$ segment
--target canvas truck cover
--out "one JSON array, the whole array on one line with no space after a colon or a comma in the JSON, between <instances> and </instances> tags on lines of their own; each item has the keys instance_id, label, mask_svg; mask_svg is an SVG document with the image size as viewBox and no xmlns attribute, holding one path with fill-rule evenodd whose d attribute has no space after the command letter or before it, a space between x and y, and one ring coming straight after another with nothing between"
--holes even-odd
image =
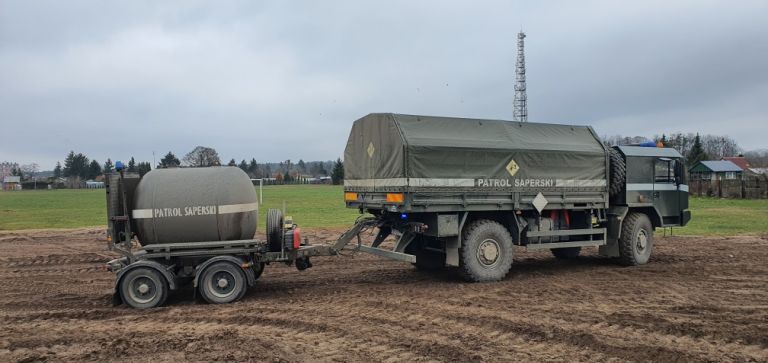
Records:
<instances>
[{"instance_id":1,"label":"canvas truck cover","mask_svg":"<svg viewBox=\"0 0 768 363\"><path fill-rule=\"evenodd\" d=\"M375 113L354 121L344 155L345 189L351 191L368 191L466 189L474 191L491 190L535 191L572 190L604 191L607 187L607 152L591 127L537 123L524 123L507 121Z\"/></svg>"}]
</instances>

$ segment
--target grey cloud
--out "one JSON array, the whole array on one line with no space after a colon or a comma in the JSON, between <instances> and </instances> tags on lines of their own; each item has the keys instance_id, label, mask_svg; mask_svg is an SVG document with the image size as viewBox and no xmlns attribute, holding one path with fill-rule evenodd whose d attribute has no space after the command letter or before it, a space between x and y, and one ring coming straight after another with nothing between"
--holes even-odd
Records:
<instances>
[{"instance_id":1,"label":"grey cloud","mask_svg":"<svg viewBox=\"0 0 768 363\"><path fill-rule=\"evenodd\" d=\"M768 13L765 2L545 2L329 2L100 2L16 2L0 4L0 159L38 163L49 169L72 148L99 160L110 158L149 160L170 150L182 154L199 144L215 147L223 158L255 158L265 161L292 159L334 159L342 153L351 122L369 112L398 112L511 119L512 109L516 33L522 25L526 33L531 121L590 124L601 134L651 135L679 131L731 134L746 148L765 147L768 76L763 65L768 55L768 27L760 15Z\"/></svg>"}]
</instances>

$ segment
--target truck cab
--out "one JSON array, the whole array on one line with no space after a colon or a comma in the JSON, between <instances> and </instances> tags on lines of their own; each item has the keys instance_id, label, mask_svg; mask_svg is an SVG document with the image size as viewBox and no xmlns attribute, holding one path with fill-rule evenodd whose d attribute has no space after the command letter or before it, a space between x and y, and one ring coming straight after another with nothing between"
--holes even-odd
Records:
<instances>
[{"instance_id":1,"label":"truck cab","mask_svg":"<svg viewBox=\"0 0 768 363\"><path fill-rule=\"evenodd\" d=\"M637 146L619 146L614 148L619 151L625 161L626 169L626 182L624 190L614 197L611 204L615 206L625 206L633 210L643 210L649 217L654 227L663 227L684 226L690 221L691 215L688 209L688 189L686 172L685 159L677 150L670 148L647 147Z\"/></svg>"}]
</instances>

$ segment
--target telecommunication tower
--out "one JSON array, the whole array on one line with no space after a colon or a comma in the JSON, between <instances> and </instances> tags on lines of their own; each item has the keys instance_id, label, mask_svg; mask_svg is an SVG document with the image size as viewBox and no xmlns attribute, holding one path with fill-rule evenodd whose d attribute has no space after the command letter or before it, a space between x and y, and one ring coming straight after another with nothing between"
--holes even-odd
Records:
<instances>
[{"instance_id":1,"label":"telecommunication tower","mask_svg":"<svg viewBox=\"0 0 768 363\"><path fill-rule=\"evenodd\" d=\"M524 38L527 36L522 31L517 34L517 51L516 74L516 82L514 87L515 91L513 116L515 121L527 122L528 118L526 84L525 58L524 51Z\"/></svg>"}]
</instances>

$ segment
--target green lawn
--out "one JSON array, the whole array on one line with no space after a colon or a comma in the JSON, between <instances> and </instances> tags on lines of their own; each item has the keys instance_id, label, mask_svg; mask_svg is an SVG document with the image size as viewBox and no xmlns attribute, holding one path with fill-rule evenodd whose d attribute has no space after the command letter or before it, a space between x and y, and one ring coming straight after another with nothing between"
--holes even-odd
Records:
<instances>
[{"instance_id":1,"label":"green lawn","mask_svg":"<svg viewBox=\"0 0 768 363\"><path fill-rule=\"evenodd\" d=\"M71 190L0 192L0 230L63 228L102 226L106 225L105 206L105 191L101 190ZM260 210L259 230L263 230L266 210L270 208L281 208L285 200L288 215L293 216L296 223L303 227L339 227L350 226L358 215L356 210L345 209L343 201L343 192L341 186L313 185L294 185L290 186L265 186L264 191L264 204ZM688 226L674 229L675 235L715 235L760 234L768 233L768 200L737 200L702 198L690 198L692 220Z\"/></svg>"},{"instance_id":2,"label":"green lawn","mask_svg":"<svg viewBox=\"0 0 768 363\"><path fill-rule=\"evenodd\" d=\"M63 228L102 226L106 225L106 199L104 190L82 190L47 190L12 192L0 192L0 230ZM343 200L343 191L341 186L317 185L290 185L286 186L264 186L264 204L260 209L259 230L263 230L267 208L282 208L285 201L287 215L292 216L297 224L303 227L339 227L351 225L358 215L358 211L345 208Z\"/></svg>"},{"instance_id":3,"label":"green lawn","mask_svg":"<svg viewBox=\"0 0 768 363\"><path fill-rule=\"evenodd\" d=\"M675 228L673 233L677 235L725 235L748 234L768 234L768 200L764 199L758 200L743 200L708 198L697 198L691 197L689 201L692 218L691 222L685 227Z\"/></svg>"}]
</instances>

